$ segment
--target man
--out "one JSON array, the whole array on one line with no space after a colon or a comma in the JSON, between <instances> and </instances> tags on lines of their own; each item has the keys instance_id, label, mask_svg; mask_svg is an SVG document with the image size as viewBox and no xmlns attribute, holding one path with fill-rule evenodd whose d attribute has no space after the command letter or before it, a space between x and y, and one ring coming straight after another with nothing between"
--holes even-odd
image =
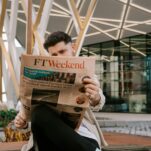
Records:
<instances>
[{"instance_id":1,"label":"man","mask_svg":"<svg viewBox=\"0 0 151 151\"><path fill-rule=\"evenodd\" d=\"M92 113L89 108L85 114L83 121L78 130L75 131L66 124L60 119L59 115L46 105L38 105L32 113L31 122L31 128L33 136L37 143L39 151L95 151L100 150L100 134L99 125L95 126L96 121ZM67 57L74 56L75 53L73 44L70 36L63 32L58 31L53 33L49 35L44 44L44 48L48 51L51 56L65 56ZM98 110L102 108L105 102L105 98L102 91L99 87L99 83L95 76L93 77L87 77L83 79L83 84L85 89L85 93L90 99L90 105L93 110ZM27 126L26 117L22 114L21 110L15 119L15 123L16 127L20 128L24 128Z\"/></svg>"}]
</instances>

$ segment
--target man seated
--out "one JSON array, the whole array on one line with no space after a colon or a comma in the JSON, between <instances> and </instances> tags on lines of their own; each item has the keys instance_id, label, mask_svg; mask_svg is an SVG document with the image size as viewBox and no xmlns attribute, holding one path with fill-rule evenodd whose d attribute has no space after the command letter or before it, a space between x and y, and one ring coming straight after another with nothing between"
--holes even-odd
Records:
<instances>
[{"instance_id":1,"label":"man seated","mask_svg":"<svg viewBox=\"0 0 151 151\"><path fill-rule=\"evenodd\" d=\"M96 120L91 110L89 109L87 110L80 126L78 130L74 130L65 123L62 120L56 112L55 112L48 106L43 104L36 107L33 111L31 117L31 128L33 135L33 137L37 144L39 151L95 151L99 151L101 146L100 129L95 124ZM71 37L67 34L63 32L58 31L53 33L49 35L44 44L44 48L48 51L51 56L65 56L69 57L75 55L74 47L72 43ZM85 91L85 95L89 97L90 107L93 110L98 110L102 108L105 102L105 98L103 94L98 81L95 75L92 77L87 77L83 79L83 83ZM15 119L15 124L17 128L25 128L27 125L27 120L21 109Z\"/></svg>"}]
</instances>

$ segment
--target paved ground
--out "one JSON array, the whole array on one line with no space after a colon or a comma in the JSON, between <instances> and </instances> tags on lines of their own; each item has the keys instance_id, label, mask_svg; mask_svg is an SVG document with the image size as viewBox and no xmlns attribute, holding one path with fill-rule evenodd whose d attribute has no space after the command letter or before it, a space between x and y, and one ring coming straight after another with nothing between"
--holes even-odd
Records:
<instances>
[{"instance_id":1,"label":"paved ground","mask_svg":"<svg viewBox=\"0 0 151 151\"><path fill-rule=\"evenodd\" d=\"M135 151L151 151L151 147L148 148L150 149L143 148L145 149L140 149L144 146L146 147L151 146L151 114L131 114L123 113L125 114L119 113L105 113L99 112L101 113L95 113L96 116L105 137L105 138L109 145L104 151L130 151L134 151L135 147ZM25 142L21 142L17 143L0 143L0 151L19 151L21 147ZM127 147L130 147L134 145L137 145L131 148L133 148L134 149L127 149ZM125 147L122 146L124 145Z\"/></svg>"},{"instance_id":2,"label":"paved ground","mask_svg":"<svg viewBox=\"0 0 151 151\"><path fill-rule=\"evenodd\" d=\"M109 132L103 132L104 136L106 140L109 145L132 145L147 146L151 146L151 137L141 136L132 135L126 134L117 133Z\"/></svg>"},{"instance_id":3,"label":"paved ground","mask_svg":"<svg viewBox=\"0 0 151 151\"><path fill-rule=\"evenodd\" d=\"M10 143L0 143L0 151L20 151L22 146L27 142L12 142Z\"/></svg>"},{"instance_id":4,"label":"paved ground","mask_svg":"<svg viewBox=\"0 0 151 151\"><path fill-rule=\"evenodd\" d=\"M108 132L113 132L126 134L137 135L151 137L151 114L138 114L116 113L104 113L100 112L102 113L95 113L96 116L100 126L103 131Z\"/></svg>"},{"instance_id":5,"label":"paved ground","mask_svg":"<svg viewBox=\"0 0 151 151\"><path fill-rule=\"evenodd\" d=\"M109 146L103 149L103 151L134 151L140 151L140 149L142 149L141 151L151 151L151 137L138 136L134 135L124 134L108 132L103 132L105 138L109 145ZM26 143L27 142L16 142L12 143L0 143L0 151L19 151L21 149L22 145ZM146 147L148 148L150 149L146 149Z\"/></svg>"}]
</instances>

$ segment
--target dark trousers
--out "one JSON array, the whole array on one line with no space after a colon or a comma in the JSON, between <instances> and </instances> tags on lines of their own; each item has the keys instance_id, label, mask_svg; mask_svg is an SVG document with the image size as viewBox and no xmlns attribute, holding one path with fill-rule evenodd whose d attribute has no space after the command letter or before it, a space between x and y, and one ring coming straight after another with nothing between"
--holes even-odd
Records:
<instances>
[{"instance_id":1,"label":"dark trousers","mask_svg":"<svg viewBox=\"0 0 151 151\"><path fill-rule=\"evenodd\" d=\"M31 126L34 138L37 142L39 150L42 151L96 151L94 150L98 147L98 143L93 139L92 139L85 137L82 136L77 133L60 119L59 115L49 107L46 105L39 105L34 109L32 113L32 117L31 121L32 125Z\"/></svg>"}]
</instances>

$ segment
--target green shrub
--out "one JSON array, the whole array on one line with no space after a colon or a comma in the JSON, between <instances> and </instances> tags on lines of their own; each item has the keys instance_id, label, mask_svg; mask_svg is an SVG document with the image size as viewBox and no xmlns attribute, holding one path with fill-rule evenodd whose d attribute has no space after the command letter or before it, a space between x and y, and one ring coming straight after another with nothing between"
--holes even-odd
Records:
<instances>
[{"instance_id":1,"label":"green shrub","mask_svg":"<svg viewBox=\"0 0 151 151\"><path fill-rule=\"evenodd\" d=\"M8 123L14 119L17 114L17 111L13 109L9 109L11 110L5 110L7 111L1 110L0 111L0 127L4 127L7 126Z\"/></svg>"}]
</instances>

